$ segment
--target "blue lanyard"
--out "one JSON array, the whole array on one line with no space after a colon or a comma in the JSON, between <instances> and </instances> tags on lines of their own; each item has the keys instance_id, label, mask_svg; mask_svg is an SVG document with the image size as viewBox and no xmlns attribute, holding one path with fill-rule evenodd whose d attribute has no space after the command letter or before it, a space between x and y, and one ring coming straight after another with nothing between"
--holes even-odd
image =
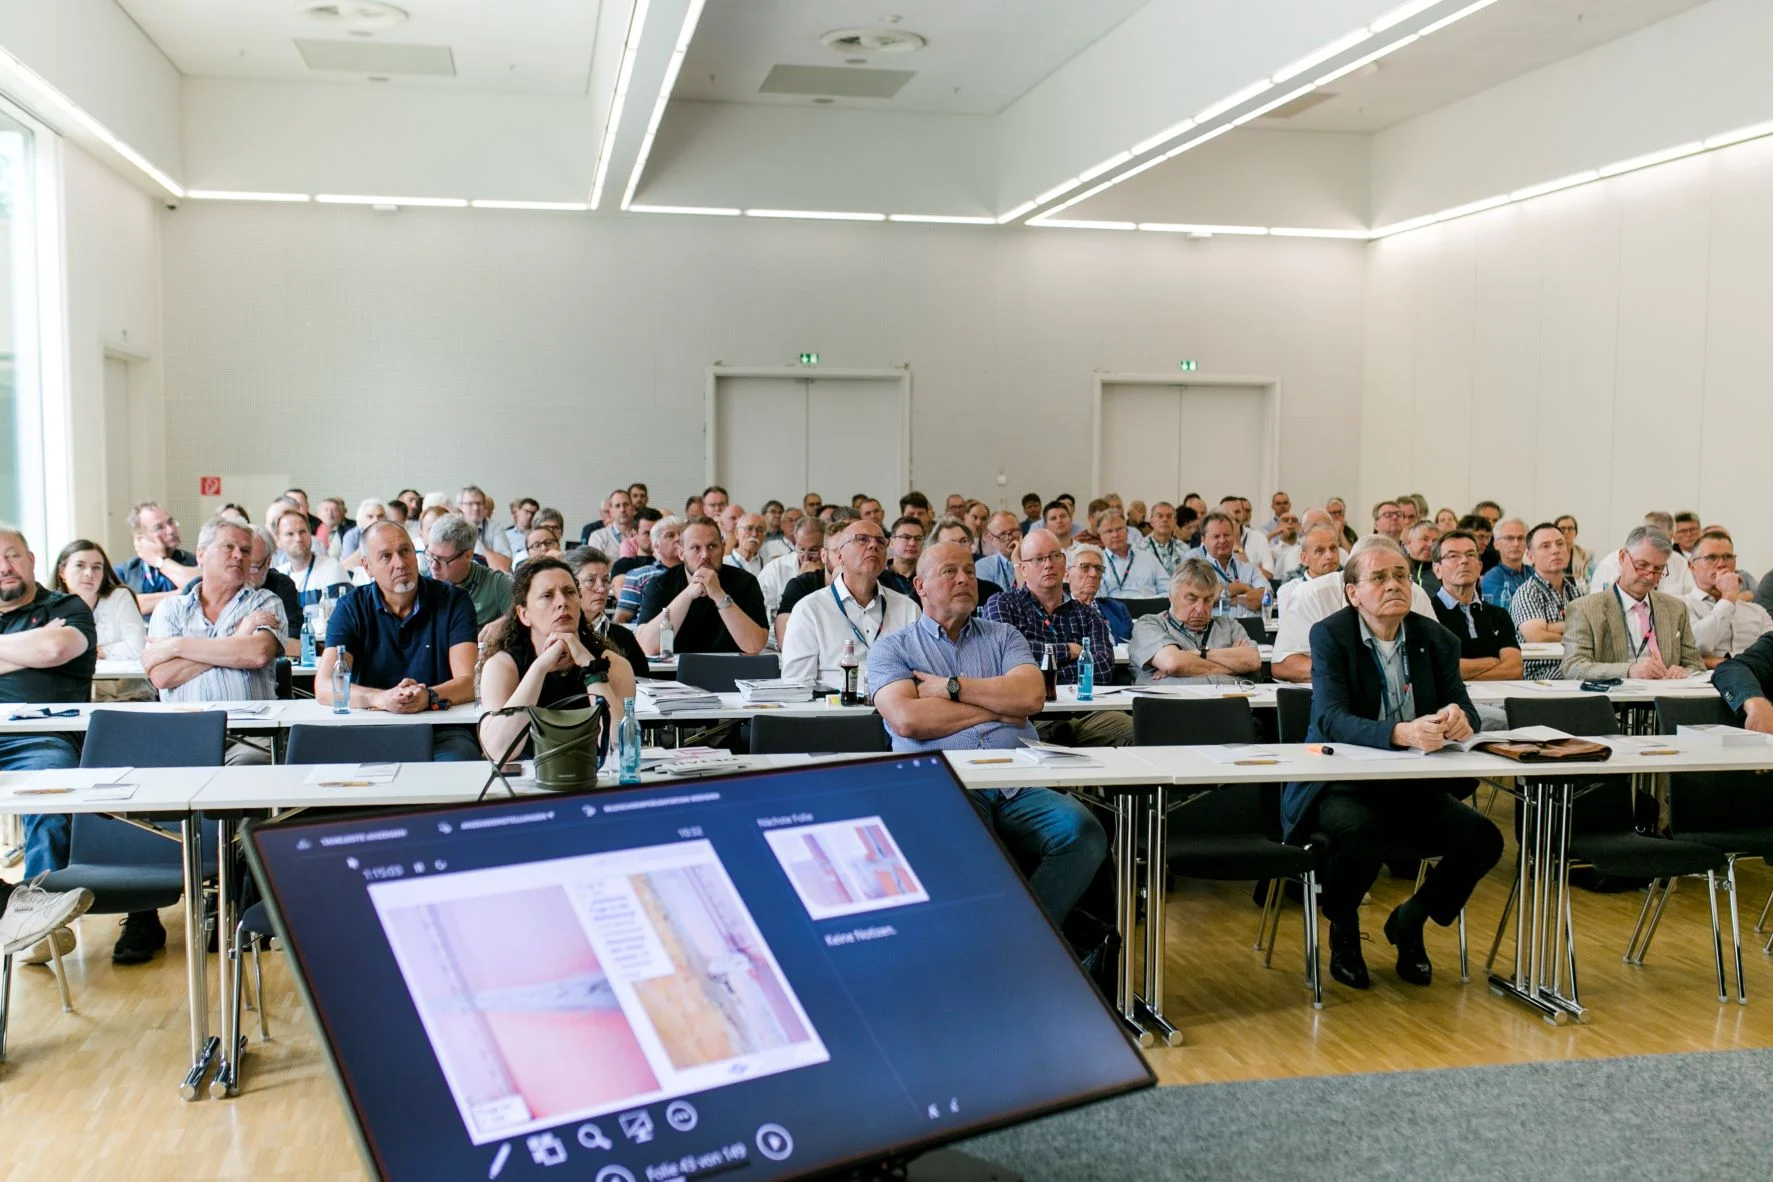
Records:
<instances>
[{"instance_id":1,"label":"blue lanyard","mask_svg":"<svg viewBox=\"0 0 1773 1182\"><path fill-rule=\"evenodd\" d=\"M1208 556L1207 560L1214 571L1223 581L1226 586L1238 581L1235 574L1236 564L1235 556L1232 560L1232 572L1228 573L1216 560Z\"/></svg>"},{"instance_id":2,"label":"blue lanyard","mask_svg":"<svg viewBox=\"0 0 1773 1182\"><path fill-rule=\"evenodd\" d=\"M865 654L870 649L870 643L861 631L847 614L842 601L837 592L835 584L827 587L841 617L850 629ZM884 630L886 605L883 598L882 603L882 629ZM876 592L877 597L882 594L882 589L877 587Z\"/></svg>"},{"instance_id":3,"label":"blue lanyard","mask_svg":"<svg viewBox=\"0 0 1773 1182\"><path fill-rule=\"evenodd\" d=\"M311 553L310 558L304 573L304 578L299 593L304 595L307 593L315 560L315 556Z\"/></svg>"},{"instance_id":4,"label":"blue lanyard","mask_svg":"<svg viewBox=\"0 0 1773 1182\"><path fill-rule=\"evenodd\" d=\"M1110 574L1114 576L1114 586L1117 591L1124 586L1126 575L1121 573L1116 567L1114 555L1110 551L1104 550L1104 554ZM1130 574L1131 567L1136 560L1136 555L1129 549L1127 574Z\"/></svg>"},{"instance_id":5,"label":"blue lanyard","mask_svg":"<svg viewBox=\"0 0 1773 1182\"><path fill-rule=\"evenodd\" d=\"M1634 661L1642 658L1654 637L1653 610L1649 610L1648 591L1642 602L1647 605L1645 635L1640 644L1632 645L1629 639L1630 611L1627 609L1623 595L1616 583L1612 588L1621 608L1622 616L1626 621L1628 644Z\"/></svg>"},{"instance_id":6,"label":"blue lanyard","mask_svg":"<svg viewBox=\"0 0 1773 1182\"><path fill-rule=\"evenodd\" d=\"M1179 621L1177 621L1167 609L1164 614L1166 620L1173 628L1182 633L1184 637L1192 637L1192 631ZM1208 628L1202 631L1201 638L1198 643L1198 655L1203 658L1207 656L1211 629L1211 623Z\"/></svg>"},{"instance_id":7,"label":"blue lanyard","mask_svg":"<svg viewBox=\"0 0 1773 1182\"><path fill-rule=\"evenodd\" d=\"M1380 655L1376 639L1368 648L1379 673L1384 721L1395 722L1407 721L1401 717L1405 701L1413 699L1413 690L1405 631L1401 627L1398 639L1398 650L1403 668L1403 681L1400 698L1393 704L1384 662Z\"/></svg>"},{"instance_id":8,"label":"blue lanyard","mask_svg":"<svg viewBox=\"0 0 1773 1182\"><path fill-rule=\"evenodd\" d=\"M1165 548L1160 556L1157 542L1149 542L1150 550L1164 568L1167 575L1174 574L1176 538L1172 538L1169 542L1163 544Z\"/></svg>"}]
</instances>

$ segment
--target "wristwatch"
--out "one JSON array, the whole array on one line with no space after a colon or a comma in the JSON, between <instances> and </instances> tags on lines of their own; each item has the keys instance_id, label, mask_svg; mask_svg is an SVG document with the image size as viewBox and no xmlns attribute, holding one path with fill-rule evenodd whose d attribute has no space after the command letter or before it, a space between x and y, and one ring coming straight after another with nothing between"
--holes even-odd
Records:
<instances>
[{"instance_id":1,"label":"wristwatch","mask_svg":"<svg viewBox=\"0 0 1773 1182\"><path fill-rule=\"evenodd\" d=\"M427 686L428 702L427 709L431 711L448 710L451 705L449 700L437 693L434 688Z\"/></svg>"},{"instance_id":2,"label":"wristwatch","mask_svg":"<svg viewBox=\"0 0 1773 1182\"><path fill-rule=\"evenodd\" d=\"M608 682L608 672L611 664L607 658L601 656L594 659L583 667L583 681L587 688L596 684Z\"/></svg>"},{"instance_id":3,"label":"wristwatch","mask_svg":"<svg viewBox=\"0 0 1773 1182\"><path fill-rule=\"evenodd\" d=\"M724 594L716 603L717 610L724 610L732 606L734 602L733 597L729 594Z\"/></svg>"},{"instance_id":4,"label":"wristwatch","mask_svg":"<svg viewBox=\"0 0 1773 1182\"><path fill-rule=\"evenodd\" d=\"M958 677L951 677L947 680L947 692L950 700L957 703L960 699L961 687Z\"/></svg>"}]
</instances>

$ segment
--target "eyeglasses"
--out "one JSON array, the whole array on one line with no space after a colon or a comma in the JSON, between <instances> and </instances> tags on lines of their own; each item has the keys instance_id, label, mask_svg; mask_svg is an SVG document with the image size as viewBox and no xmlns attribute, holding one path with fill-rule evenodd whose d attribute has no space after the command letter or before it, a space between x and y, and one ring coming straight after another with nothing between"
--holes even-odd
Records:
<instances>
[{"instance_id":1,"label":"eyeglasses","mask_svg":"<svg viewBox=\"0 0 1773 1182\"><path fill-rule=\"evenodd\" d=\"M1696 556L1690 560L1693 562L1707 562L1718 563L1727 561L1730 562L1735 562L1737 557L1734 553L1722 553L1724 554L1702 555Z\"/></svg>"},{"instance_id":2,"label":"eyeglasses","mask_svg":"<svg viewBox=\"0 0 1773 1182\"><path fill-rule=\"evenodd\" d=\"M1407 586L1411 583L1410 575L1407 569L1394 569L1390 571L1375 572L1363 577L1362 582L1372 586L1382 586L1388 584L1394 584L1400 586Z\"/></svg>"},{"instance_id":3,"label":"eyeglasses","mask_svg":"<svg viewBox=\"0 0 1773 1182\"><path fill-rule=\"evenodd\" d=\"M893 535L891 540L897 542L922 542L924 537L920 534L911 534L897 533Z\"/></svg>"},{"instance_id":4,"label":"eyeglasses","mask_svg":"<svg viewBox=\"0 0 1773 1182\"><path fill-rule=\"evenodd\" d=\"M1450 552L1443 551L1438 561L1447 562L1479 561L1479 554L1475 551L1461 551Z\"/></svg>"},{"instance_id":5,"label":"eyeglasses","mask_svg":"<svg viewBox=\"0 0 1773 1182\"><path fill-rule=\"evenodd\" d=\"M1640 561L1627 551L1621 551L1622 557L1632 566L1633 570L1641 574L1648 573L1653 575L1659 580L1666 572L1668 564L1665 562L1659 565Z\"/></svg>"},{"instance_id":6,"label":"eyeglasses","mask_svg":"<svg viewBox=\"0 0 1773 1182\"><path fill-rule=\"evenodd\" d=\"M864 534L857 533L847 538L840 544L839 548L855 544L870 548L881 548L886 544L886 539L878 535Z\"/></svg>"},{"instance_id":7,"label":"eyeglasses","mask_svg":"<svg viewBox=\"0 0 1773 1182\"><path fill-rule=\"evenodd\" d=\"M1105 567L1099 564L1080 562L1071 568L1075 574L1092 575L1099 577L1104 573Z\"/></svg>"},{"instance_id":8,"label":"eyeglasses","mask_svg":"<svg viewBox=\"0 0 1773 1182\"><path fill-rule=\"evenodd\" d=\"M450 555L442 555L432 550L426 552L425 560L429 569L443 569L470 553L466 552Z\"/></svg>"},{"instance_id":9,"label":"eyeglasses","mask_svg":"<svg viewBox=\"0 0 1773 1182\"><path fill-rule=\"evenodd\" d=\"M1003 531L989 531L987 536L994 540L1001 542L1007 542L1018 539L1022 536L1019 530L1012 529Z\"/></svg>"},{"instance_id":10,"label":"eyeglasses","mask_svg":"<svg viewBox=\"0 0 1773 1182\"><path fill-rule=\"evenodd\" d=\"M1064 554L1060 550L1021 560L1024 565L1037 566L1060 564L1064 563Z\"/></svg>"},{"instance_id":11,"label":"eyeglasses","mask_svg":"<svg viewBox=\"0 0 1773 1182\"><path fill-rule=\"evenodd\" d=\"M809 549L800 548L795 551L796 555L803 561L813 561L819 559L822 554L822 549L817 547Z\"/></svg>"}]
</instances>

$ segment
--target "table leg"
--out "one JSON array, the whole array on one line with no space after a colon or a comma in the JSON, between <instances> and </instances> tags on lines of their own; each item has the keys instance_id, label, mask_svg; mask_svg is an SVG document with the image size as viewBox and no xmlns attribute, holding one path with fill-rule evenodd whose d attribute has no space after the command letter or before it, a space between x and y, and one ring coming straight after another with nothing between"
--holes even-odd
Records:
<instances>
[{"instance_id":1,"label":"table leg","mask_svg":"<svg viewBox=\"0 0 1773 1182\"><path fill-rule=\"evenodd\" d=\"M191 1066L179 1089L180 1096L187 1101L196 1099L202 1080L208 1076L219 1042L208 1033L206 951L203 927L203 872L201 850L201 823L199 814L186 813L181 821L181 834L186 940L188 1006L189 1010Z\"/></svg>"},{"instance_id":2,"label":"table leg","mask_svg":"<svg viewBox=\"0 0 1773 1182\"><path fill-rule=\"evenodd\" d=\"M1115 1003L1121 1018L1141 1046L1151 1046L1154 1038L1141 1027L1135 1016L1133 976L1137 968L1137 878L1136 871L1138 811L1134 797L1124 790L1113 796L1113 815L1115 823L1114 856L1117 885L1117 907L1116 924L1122 942L1119 978Z\"/></svg>"},{"instance_id":3,"label":"table leg","mask_svg":"<svg viewBox=\"0 0 1773 1182\"><path fill-rule=\"evenodd\" d=\"M1167 1020L1163 1013L1167 856L1167 790L1159 785L1143 797L1147 811L1146 826L1146 909L1145 913L1143 995L1135 997L1135 1014L1141 1024L1168 1047L1183 1043L1183 1034Z\"/></svg>"},{"instance_id":4,"label":"table leg","mask_svg":"<svg viewBox=\"0 0 1773 1182\"><path fill-rule=\"evenodd\" d=\"M241 1043L238 1028L238 1012L234 1004L236 986L235 979L240 969L235 938L237 923L236 879L233 852L235 821L225 814L217 820L218 864L217 922L218 928L218 1005L220 1009L220 1053L217 1059L215 1074L209 1086L211 1098L221 1099L237 1091L239 1058Z\"/></svg>"},{"instance_id":5,"label":"table leg","mask_svg":"<svg viewBox=\"0 0 1773 1182\"><path fill-rule=\"evenodd\" d=\"M1520 839L1522 845L1520 892L1515 965L1512 978L1490 973L1491 991L1516 999L1538 1011L1543 1019L1555 1025L1568 1021L1569 1013L1549 999L1549 991L1542 989L1543 943L1546 933L1544 913L1547 894L1546 873L1549 850L1547 782L1543 780L1530 781L1522 797L1525 812Z\"/></svg>"}]
</instances>

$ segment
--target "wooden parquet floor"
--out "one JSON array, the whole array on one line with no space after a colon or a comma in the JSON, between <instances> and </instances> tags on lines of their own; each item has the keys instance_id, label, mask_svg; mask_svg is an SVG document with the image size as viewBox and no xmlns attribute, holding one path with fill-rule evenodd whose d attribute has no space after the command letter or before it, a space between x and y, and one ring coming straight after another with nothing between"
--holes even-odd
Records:
<instances>
[{"instance_id":1,"label":"wooden parquet floor","mask_svg":"<svg viewBox=\"0 0 1773 1182\"><path fill-rule=\"evenodd\" d=\"M1375 987L1361 995L1327 983L1325 1010L1312 1011L1302 980L1298 907L1286 911L1273 969L1265 971L1251 946L1257 914L1246 884L1183 883L1172 893L1166 1007L1187 1037L1185 1045L1148 1052L1164 1083L1181 1084L1656 1053L1773 1047L1773 958L1763 956L1751 926L1773 883L1773 872L1755 862L1740 870L1750 1005L1716 1002L1703 882L1683 882L1671 902L1645 967L1626 966L1619 958L1642 896L1577 893L1575 904L1582 996L1594 1017L1588 1026L1555 1028L1488 991L1480 971L1507 889L1512 848L1468 909L1474 981L1460 985L1452 930L1429 929L1437 981L1427 990L1405 986L1393 974L1378 927L1411 884L1382 878L1363 917ZM179 912L165 912L173 951L145 966L116 969L108 960L116 919L94 916L79 922L81 947L68 961L77 1013L61 1013L47 968L16 969L8 1061L0 1067L0 1180L129 1180L255 1177L360 1178L356 1149L312 1031L278 952L265 957L272 1042L259 1043L253 1014L244 1021L251 1040L242 1095L228 1101L182 1102L176 1095L187 1037Z\"/></svg>"}]
</instances>

